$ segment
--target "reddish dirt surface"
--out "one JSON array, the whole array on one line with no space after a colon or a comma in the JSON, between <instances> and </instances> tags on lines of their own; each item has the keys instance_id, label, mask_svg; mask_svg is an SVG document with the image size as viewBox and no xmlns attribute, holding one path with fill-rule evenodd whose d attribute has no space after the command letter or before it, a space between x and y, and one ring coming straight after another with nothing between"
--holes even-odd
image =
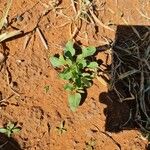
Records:
<instances>
[{"instance_id":1,"label":"reddish dirt surface","mask_svg":"<svg viewBox=\"0 0 150 150\"><path fill-rule=\"evenodd\" d=\"M103 92L107 92L107 86L95 79L92 87L88 91L88 95L85 101L78 109L75 113L71 112L67 104L67 94L63 88L64 82L58 78L58 74L56 70L54 70L49 61L49 57L57 53L61 53L64 45L70 38L70 23L68 18L59 15L57 16L54 10L50 11L47 15L43 16L39 24L39 28L47 41L48 50L45 49L38 34L34 30L37 24L39 17L45 9L37 0L14 0L9 15L9 20L21 14L24 19L13 22L12 26L22 30L26 33L29 32L29 34L7 41L6 43L9 53L6 63L12 77L12 81L16 82L20 97L11 91L7 82L6 70L3 68L0 73L0 91L3 99L8 97L13 94L13 96L6 100L6 105L0 107L0 126L2 126L9 121L17 122L22 127L21 131L13 136L17 141L23 150L82 150L87 148L85 143L93 139L95 140L95 144L94 148L97 150L118 150L119 148L116 143L120 145L122 150L144 150L147 143L147 141L142 139L140 132L134 129L121 131L116 133L105 131L106 116L103 110L108 107L105 102L101 104L100 95ZM115 30L118 24L127 25L150 25L150 20L145 18L139 14L138 10L144 11L145 15L150 15L150 1L146 0L114 0L116 1L106 0L96 2L99 8L98 17L100 19L107 25L110 21L113 25L111 27ZM115 32L103 28L97 24L98 30L97 34L92 24L88 25L83 23L81 30L75 39L87 47L87 45L100 46L106 44L106 42L103 37L107 37L114 40L115 36ZM63 0L59 6L63 8L62 12L70 17L74 15L70 0ZM64 119L66 123L65 127L68 131L59 136L56 126L57 128ZM100 53L97 57L105 61L106 57L106 53ZM24 48L25 38L29 36L30 40L26 48ZM6 0L0 1L1 11L3 10ZM46 93L44 89L45 85L51 87L47 93ZM48 4L48 0L44 0L42 1ZM124 113L123 109L120 113ZM69 24L64 24L69 21Z\"/></svg>"}]
</instances>

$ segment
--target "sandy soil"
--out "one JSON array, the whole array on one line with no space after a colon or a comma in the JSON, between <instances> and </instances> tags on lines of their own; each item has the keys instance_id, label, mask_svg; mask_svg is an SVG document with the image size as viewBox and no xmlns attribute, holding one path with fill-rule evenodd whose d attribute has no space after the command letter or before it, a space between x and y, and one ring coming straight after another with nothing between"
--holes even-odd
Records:
<instances>
[{"instance_id":1,"label":"sandy soil","mask_svg":"<svg viewBox=\"0 0 150 150\"><path fill-rule=\"evenodd\" d=\"M52 10L42 17L38 25L39 28L47 41L48 49L45 48L40 38L38 33L35 29L39 20L40 15L45 11L45 7L36 0L14 0L9 15L9 21L15 18L11 25L10 30L12 28L22 29L25 33L29 33L7 41L5 45L5 49L9 54L6 63L13 82L17 83L16 88L20 95L15 94L10 88L7 81L7 77L5 68L2 69L0 73L0 91L2 99L8 98L5 103L1 103L0 112L0 126L2 126L9 121L18 122L18 125L22 127L21 131L13 136L23 150L81 150L86 149L86 142L88 142L92 139L95 140L94 150L145 150L146 143L148 142L141 137L141 133L134 128L113 132L113 128L126 122L127 117L121 118L122 114L126 112L126 105L115 103L119 107L114 108L107 98L103 98L107 95L108 86L95 79L92 87L88 91L87 97L85 101L78 109L75 113L71 112L67 103L67 93L63 88L64 82L58 78L58 73L51 65L49 61L49 56L62 52L62 49L66 42L71 38L70 29L71 22L67 17L60 15L56 15L56 10ZM108 30L97 24L97 31L93 25L84 22L79 33L75 38L75 40L86 46L88 45L92 45L96 47L107 44L104 36L113 40L115 40L115 30L117 25L150 25L150 20L140 14L139 11L143 12L147 17L150 16L150 0L113 0L102 0L95 2L99 9L98 14L98 18L107 25L111 24L109 27L113 29L114 31ZM69 18L74 15L70 0L63 0L59 6L64 14L66 14ZM58 132L56 127L60 126L61 121L65 121L66 132L60 135ZM107 55L106 53L100 53L96 56L105 62ZM109 118L107 116L113 116L114 120L109 120L109 127L112 132L106 130L106 123ZM6 0L0 1L1 12L6 4ZM45 86L49 86L49 91L45 92ZM42 0L48 5L48 0ZM29 42L25 45L27 38L29 38ZM22 17L22 19L18 19L17 15ZM121 120L119 125L117 119Z\"/></svg>"}]
</instances>

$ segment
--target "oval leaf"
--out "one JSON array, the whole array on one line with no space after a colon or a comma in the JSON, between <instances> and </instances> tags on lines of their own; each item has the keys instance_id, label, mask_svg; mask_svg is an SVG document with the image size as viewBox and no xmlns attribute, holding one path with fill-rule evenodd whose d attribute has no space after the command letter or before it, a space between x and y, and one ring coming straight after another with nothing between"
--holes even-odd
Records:
<instances>
[{"instance_id":1,"label":"oval leaf","mask_svg":"<svg viewBox=\"0 0 150 150\"><path fill-rule=\"evenodd\" d=\"M82 56L85 57L91 56L96 52L96 48L92 46L88 47L83 47L82 50Z\"/></svg>"},{"instance_id":2,"label":"oval leaf","mask_svg":"<svg viewBox=\"0 0 150 150\"><path fill-rule=\"evenodd\" d=\"M65 80L67 80L71 79L73 75L72 76L72 72L68 69L64 70L61 74L60 72L59 77Z\"/></svg>"},{"instance_id":3,"label":"oval leaf","mask_svg":"<svg viewBox=\"0 0 150 150\"><path fill-rule=\"evenodd\" d=\"M60 55L59 58L59 60L61 64L62 65L66 64L66 60L65 60L63 55Z\"/></svg>"},{"instance_id":4,"label":"oval leaf","mask_svg":"<svg viewBox=\"0 0 150 150\"><path fill-rule=\"evenodd\" d=\"M7 131L8 130L4 128L0 128L0 133L6 133Z\"/></svg>"},{"instance_id":5,"label":"oval leaf","mask_svg":"<svg viewBox=\"0 0 150 150\"><path fill-rule=\"evenodd\" d=\"M76 62L79 62L82 58L83 60L83 55L82 54L78 54L80 55L77 55Z\"/></svg>"},{"instance_id":6,"label":"oval leaf","mask_svg":"<svg viewBox=\"0 0 150 150\"><path fill-rule=\"evenodd\" d=\"M65 56L68 56L70 58L70 57L75 55L75 50L73 46L73 42L72 41L68 41L65 47L64 52L65 53ZM70 56L70 55L72 55Z\"/></svg>"},{"instance_id":7,"label":"oval leaf","mask_svg":"<svg viewBox=\"0 0 150 150\"><path fill-rule=\"evenodd\" d=\"M79 68L81 68L81 69L86 67L87 66L87 62L84 58L83 60L80 60L78 66L79 64Z\"/></svg>"},{"instance_id":8,"label":"oval leaf","mask_svg":"<svg viewBox=\"0 0 150 150\"><path fill-rule=\"evenodd\" d=\"M96 62L90 62L90 64L86 67L93 69L99 68L98 67L98 63Z\"/></svg>"},{"instance_id":9,"label":"oval leaf","mask_svg":"<svg viewBox=\"0 0 150 150\"><path fill-rule=\"evenodd\" d=\"M14 133L16 133L20 131L22 129L18 128L15 128L11 131Z\"/></svg>"},{"instance_id":10,"label":"oval leaf","mask_svg":"<svg viewBox=\"0 0 150 150\"><path fill-rule=\"evenodd\" d=\"M68 83L68 84L65 85L64 88L66 91L73 91L74 89L74 88L73 84Z\"/></svg>"},{"instance_id":11,"label":"oval leaf","mask_svg":"<svg viewBox=\"0 0 150 150\"><path fill-rule=\"evenodd\" d=\"M66 62L65 62L68 66L72 66L72 61L70 59L66 59Z\"/></svg>"},{"instance_id":12,"label":"oval leaf","mask_svg":"<svg viewBox=\"0 0 150 150\"><path fill-rule=\"evenodd\" d=\"M7 125L8 130L9 129L13 129L15 126L15 124L11 122L10 121Z\"/></svg>"},{"instance_id":13,"label":"oval leaf","mask_svg":"<svg viewBox=\"0 0 150 150\"><path fill-rule=\"evenodd\" d=\"M81 99L81 94L77 93L73 94L70 94L68 98L69 104L70 109L74 112L75 112L80 103Z\"/></svg>"},{"instance_id":14,"label":"oval leaf","mask_svg":"<svg viewBox=\"0 0 150 150\"><path fill-rule=\"evenodd\" d=\"M58 60L60 59L56 57L52 57L51 56L50 61L54 68L55 67L60 67L62 64L60 60Z\"/></svg>"}]
</instances>

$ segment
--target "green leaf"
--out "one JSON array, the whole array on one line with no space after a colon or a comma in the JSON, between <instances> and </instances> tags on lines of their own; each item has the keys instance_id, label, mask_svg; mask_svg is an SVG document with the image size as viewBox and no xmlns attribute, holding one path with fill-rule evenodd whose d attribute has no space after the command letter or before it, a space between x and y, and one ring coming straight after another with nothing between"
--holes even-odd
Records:
<instances>
[{"instance_id":1,"label":"green leaf","mask_svg":"<svg viewBox=\"0 0 150 150\"><path fill-rule=\"evenodd\" d=\"M87 61L83 59L79 61L79 68L81 69L86 67L87 65Z\"/></svg>"},{"instance_id":2,"label":"green leaf","mask_svg":"<svg viewBox=\"0 0 150 150\"><path fill-rule=\"evenodd\" d=\"M68 91L73 91L75 88L73 84L67 83L64 87L65 90Z\"/></svg>"},{"instance_id":3,"label":"green leaf","mask_svg":"<svg viewBox=\"0 0 150 150\"><path fill-rule=\"evenodd\" d=\"M68 51L64 53L65 58L70 58L68 59L72 60L72 55L70 51Z\"/></svg>"},{"instance_id":4,"label":"green leaf","mask_svg":"<svg viewBox=\"0 0 150 150\"><path fill-rule=\"evenodd\" d=\"M66 59L66 63L69 67L72 66L72 61L70 59Z\"/></svg>"},{"instance_id":5,"label":"green leaf","mask_svg":"<svg viewBox=\"0 0 150 150\"><path fill-rule=\"evenodd\" d=\"M73 46L73 42L72 41L68 41L66 45L64 51L66 57L67 55L70 59L70 57L75 55L75 50Z\"/></svg>"},{"instance_id":6,"label":"green leaf","mask_svg":"<svg viewBox=\"0 0 150 150\"><path fill-rule=\"evenodd\" d=\"M90 77L92 75L89 73L82 73L82 76L85 77Z\"/></svg>"},{"instance_id":7,"label":"green leaf","mask_svg":"<svg viewBox=\"0 0 150 150\"><path fill-rule=\"evenodd\" d=\"M91 84L91 78L89 81L89 78L84 77L83 76L82 81L85 87L89 87L93 84Z\"/></svg>"},{"instance_id":8,"label":"green leaf","mask_svg":"<svg viewBox=\"0 0 150 150\"><path fill-rule=\"evenodd\" d=\"M98 67L98 63L96 62L90 62L90 64L86 67L93 69L99 68Z\"/></svg>"},{"instance_id":9,"label":"green leaf","mask_svg":"<svg viewBox=\"0 0 150 150\"><path fill-rule=\"evenodd\" d=\"M82 55L84 58L90 56L91 56L96 52L96 48L92 46L90 47L83 47L82 50Z\"/></svg>"},{"instance_id":10,"label":"green leaf","mask_svg":"<svg viewBox=\"0 0 150 150\"><path fill-rule=\"evenodd\" d=\"M66 64L66 60L64 59L63 55L60 55L59 58L59 60L62 65Z\"/></svg>"},{"instance_id":11,"label":"green leaf","mask_svg":"<svg viewBox=\"0 0 150 150\"><path fill-rule=\"evenodd\" d=\"M6 133L7 131L8 130L4 128L0 128L0 133Z\"/></svg>"},{"instance_id":12,"label":"green leaf","mask_svg":"<svg viewBox=\"0 0 150 150\"><path fill-rule=\"evenodd\" d=\"M81 78L80 77L75 80L77 87L79 87L80 88L82 84L81 82Z\"/></svg>"},{"instance_id":13,"label":"green leaf","mask_svg":"<svg viewBox=\"0 0 150 150\"><path fill-rule=\"evenodd\" d=\"M60 67L62 64L60 60L58 60L60 59L56 57L52 57L51 56L50 61L54 68L55 67Z\"/></svg>"},{"instance_id":14,"label":"green leaf","mask_svg":"<svg viewBox=\"0 0 150 150\"><path fill-rule=\"evenodd\" d=\"M11 133L12 135L11 131L8 130L6 134L7 134L8 137L11 137Z\"/></svg>"},{"instance_id":15,"label":"green leaf","mask_svg":"<svg viewBox=\"0 0 150 150\"><path fill-rule=\"evenodd\" d=\"M82 58L83 60L83 58L82 54L81 54L77 56L76 61L77 62L79 62Z\"/></svg>"},{"instance_id":16,"label":"green leaf","mask_svg":"<svg viewBox=\"0 0 150 150\"><path fill-rule=\"evenodd\" d=\"M72 74L71 70L69 69L64 70L61 74L60 72L59 77L65 80L67 80L71 79L73 75Z\"/></svg>"},{"instance_id":17,"label":"green leaf","mask_svg":"<svg viewBox=\"0 0 150 150\"><path fill-rule=\"evenodd\" d=\"M18 132L22 129L18 128L15 128L11 131L14 133Z\"/></svg>"},{"instance_id":18,"label":"green leaf","mask_svg":"<svg viewBox=\"0 0 150 150\"><path fill-rule=\"evenodd\" d=\"M15 126L15 124L10 122L7 124L7 128L9 129L13 129Z\"/></svg>"},{"instance_id":19,"label":"green leaf","mask_svg":"<svg viewBox=\"0 0 150 150\"><path fill-rule=\"evenodd\" d=\"M69 104L70 109L74 112L75 112L80 103L81 99L81 94L80 93L76 93L74 94L70 94L68 98Z\"/></svg>"}]
</instances>

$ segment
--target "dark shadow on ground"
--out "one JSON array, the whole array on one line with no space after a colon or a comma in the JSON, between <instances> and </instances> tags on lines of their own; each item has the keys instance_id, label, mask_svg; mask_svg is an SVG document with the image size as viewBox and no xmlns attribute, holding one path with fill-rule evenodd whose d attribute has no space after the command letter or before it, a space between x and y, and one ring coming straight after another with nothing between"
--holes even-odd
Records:
<instances>
[{"instance_id":1,"label":"dark shadow on ground","mask_svg":"<svg viewBox=\"0 0 150 150\"><path fill-rule=\"evenodd\" d=\"M21 150L21 147L20 146L15 139L11 138L9 138L4 134L0 133L0 150Z\"/></svg>"},{"instance_id":2,"label":"dark shadow on ground","mask_svg":"<svg viewBox=\"0 0 150 150\"><path fill-rule=\"evenodd\" d=\"M138 128L138 127L133 118L134 118L136 104L134 99L126 101L120 102L120 100L118 96L114 90L112 89L105 93L101 93L99 97L100 102L105 104L108 106L104 109L104 113L106 117L105 131L116 132L118 132L124 129L130 130L128 129L134 129ZM122 51L130 47L135 46L135 42L136 44L139 39L141 43L144 42L144 39L140 39L141 36L142 38L147 35L145 34L150 34L150 27L146 26L127 26L119 25L117 28L116 34L116 38L115 40L112 48L114 52L118 53L122 53ZM117 90L119 90L119 92L123 94L123 97L130 97L129 92L123 84L118 84L117 86ZM139 62L134 62L134 65L137 65L138 63ZM111 67L110 72L112 72L113 67ZM135 61L133 60L129 60L130 62ZM112 53L112 57L114 57L113 55ZM115 58L113 58L114 60L115 62ZM123 64L124 66L127 64ZM112 77L112 73L110 76ZM139 51L141 50L140 48ZM110 81L112 80L111 78Z\"/></svg>"},{"instance_id":3,"label":"dark shadow on ground","mask_svg":"<svg viewBox=\"0 0 150 150\"><path fill-rule=\"evenodd\" d=\"M116 94L113 92L104 93L106 92L100 94L100 98L99 98L101 103L103 103L107 105L107 108L104 109L104 113L106 117L105 128L106 131L113 132L118 132L124 129L132 129L135 125L132 120L132 118L129 122L129 117L134 104L126 102L120 103L118 99Z\"/></svg>"},{"instance_id":4,"label":"dark shadow on ground","mask_svg":"<svg viewBox=\"0 0 150 150\"><path fill-rule=\"evenodd\" d=\"M150 145L149 143L147 147L146 145L146 150L150 150Z\"/></svg>"}]
</instances>

